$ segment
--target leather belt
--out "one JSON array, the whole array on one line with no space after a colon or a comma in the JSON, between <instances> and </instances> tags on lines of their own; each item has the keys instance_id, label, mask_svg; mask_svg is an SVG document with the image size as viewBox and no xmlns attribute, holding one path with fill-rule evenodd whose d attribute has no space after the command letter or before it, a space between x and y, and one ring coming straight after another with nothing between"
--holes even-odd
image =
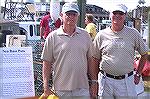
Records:
<instances>
[{"instance_id":1,"label":"leather belt","mask_svg":"<svg viewBox=\"0 0 150 99\"><path fill-rule=\"evenodd\" d=\"M119 80L126 78L125 77L125 75L122 75L116 76L106 73L105 74L106 76L112 78ZM133 71L132 71L126 75L128 75L128 77L132 75L133 75ZM104 74L104 71L100 70L101 73Z\"/></svg>"}]
</instances>

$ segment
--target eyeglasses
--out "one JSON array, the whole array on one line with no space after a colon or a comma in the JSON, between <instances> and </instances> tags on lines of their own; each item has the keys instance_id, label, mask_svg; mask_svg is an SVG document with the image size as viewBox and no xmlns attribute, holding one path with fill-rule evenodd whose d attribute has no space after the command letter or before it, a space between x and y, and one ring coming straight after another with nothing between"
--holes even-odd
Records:
<instances>
[{"instance_id":1,"label":"eyeglasses","mask_svg":"<svg viewBox=\"0 0 150 99\"><path fill-rule=\"evenodd\" d=\"M76 12L68 12L64 13L68 16L72 16L70 15L74 16L77 16L79 14Z\"/></svg>"},{"instance_id":2,"label":"eyeglasses","mask_svg":"<svg viewBox=\"0 0 150 99\"><path fill-rule=\"evenodd\" d=\"M120 15L124 15L126 13L119 11L115 11L111 13L115 14L113 15L118 15L116 14Z\"/></svg>"}]
</instances>

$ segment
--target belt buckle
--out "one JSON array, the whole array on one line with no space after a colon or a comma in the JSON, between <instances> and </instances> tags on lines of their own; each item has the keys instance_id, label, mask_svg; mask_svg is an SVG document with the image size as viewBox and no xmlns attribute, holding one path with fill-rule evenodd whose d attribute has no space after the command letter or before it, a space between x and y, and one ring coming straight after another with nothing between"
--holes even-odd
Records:
<instances>
[{"instance_id":1,"label":"belt buckle","mask_svg":"<svg viewBox=\"0 0 150 99\"><path fill-rule=\"evenodd\" d=\"M120 80L123 78L120 76L117 78Z\"/></svg>"},{"instance_id":2,"label":"belt buckle","mask_svg":"<svg viewBox=\"0 0 150 99\"><path fill-rule=\"evenodd\" d=\"M116 79L115 75L113 78Z\"/></svg>"},{"instance_id":3,"label":"belt buckle","mask_svg":"<svg viewBox=\"0 0 150 99\"><path fill-rule=\"evenodd\" d=\"M112 78L120 80L122 79L122 76L115 76Z\"/></svg>"}]
</instances>

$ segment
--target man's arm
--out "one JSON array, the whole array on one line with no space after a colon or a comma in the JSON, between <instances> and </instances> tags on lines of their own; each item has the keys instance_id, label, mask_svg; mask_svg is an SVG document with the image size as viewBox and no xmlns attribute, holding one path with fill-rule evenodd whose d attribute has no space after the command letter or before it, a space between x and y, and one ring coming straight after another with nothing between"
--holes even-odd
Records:
<instances>
[{"instance_id":1,"label":"man's arm","mask_svg":"<svg viewBox=\"0 0 150 99\"><path fill-rule=\"evenodd\" d=\"M40 29L40 36L42 39L44 34L45 28L41 26Z\"/></svg>"},{"instance_id":2,"label":"man's arm","mask_svg":"<svg viewBox=\"0 0 150 99\"><path fill-rule=\"evenodd\" d=\"M147 59L148 55L146 54L142 55L141 56L137 70L137 73L142 74L142 71L144 67L144 65Z\"/></svg>"},{"instance_id":3,"label":"man's arm","mask_svg":"<svg viewBox=\"0 0 150 99\"><path fill-rule=\"evenodd\" d=\"M89 75L91 80L97 80L98 79L99 67L99 62L101 61L96 58L92 57L91 59L88 59L90 63L88 64L90 64L89 69Z\"/></svg>"},{"instance_id":4,"label":"man's arm","mask_svg":"<svg viewBox=\"0 0 150 99\"><path fill-rule=\"evenodd\" d=\"M143 55L141 55L141 56L137 70L135 76L135 82L134 80L135 84L138 84L140 79L140 77L142 73L142 71L144 67L144 65L146 61L148 56L147 53Z\"/></svg>"},{"instance_id":5,"label":"man's arm","mask_svg":"<svg viewBox=\"0 0 150 99\"><path fill-rule=\"evenodd\" d=\"M90 93L92 97L96 97L98 94L98 79L99 67L99 63L101 61L93 57L90 59L88 59L89 63L88 73L89 75L89 79L90 89Z\"/></svg>"},{"instance_id":6,"label":"man's arm","mask_svg":"<svg viewBox=\"0 0 150 99\"><path fill-rule=\"evenodd\" d=\"M46 97L51 94L52 94L52 92L49 88L49 82L51 71L51 67L52 67L50 62L46 61L43 61L42 74L43 80L44 94L45 98Z\"/></svg>"}]
</instances>

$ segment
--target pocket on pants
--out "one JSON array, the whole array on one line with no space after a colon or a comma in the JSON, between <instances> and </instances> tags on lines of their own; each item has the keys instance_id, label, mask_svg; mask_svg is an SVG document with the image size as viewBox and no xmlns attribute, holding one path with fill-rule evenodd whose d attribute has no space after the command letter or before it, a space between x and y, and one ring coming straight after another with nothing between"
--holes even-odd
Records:
<instances>
[{"instance_id":1,"label":"pocket on pants","mask_svg":"<svg viewBox=\"0 0 150 99\"><path fill-rule=\"evenodd\" d=\"M106 78L105 75L104 75L101 73L99 73L98 76L98 80L99 86L98 95L101 96L102 96L103 90L104 92L105 79Z\"/></svg>"},{"instance_id":2,"label":"pocket on pants","mask_svg":"<svg viewBox=\"0 0 150 99\"><path fill-rule=\"evenodd\" d=\"M128 96L137 96L136 90L135 86L136 88L134 81L134 75L133 75L129 77L126 77L125 79L127 88L127 92Z\"/></svg>"},{"instance_id":3,"label":"pocket on pants","mask_svg":"<svg viewBox=\"0 0 150 99\"><path fill-rule=\"evenodd\" d=\"M142 79L142 77L140 77L140 82L136 85L135 86L137 94L138 95L139 95L144 92L144 83Z\"/></svg>"}]
</instances>

